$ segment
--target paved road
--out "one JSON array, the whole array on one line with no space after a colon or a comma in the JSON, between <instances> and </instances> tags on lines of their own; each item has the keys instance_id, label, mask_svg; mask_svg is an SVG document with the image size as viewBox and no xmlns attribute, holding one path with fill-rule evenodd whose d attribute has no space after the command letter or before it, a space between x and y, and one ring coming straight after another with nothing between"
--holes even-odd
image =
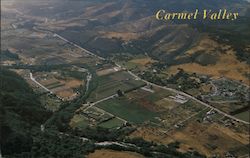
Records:
<instances>
[{"instance_id":1,"label":"paved road","mask_svg":"<svg viewBox=\"0 0 250 158\"><path fill-rule=\"evenodd\" d=\"M169 88L164 88L170 91L178 93L183 95L184 96L185 96L203 105L212 109L220 114L221 114L229 118L242 123L246 124L250 124L250 123L243 120L237 118L218 109L208 104L203 102L192 96L186 93L182 92Z\"/></svg>"},{"instance_id":2,"label":"paved road","mask_svg":"<svg viewBox=\"0 0 250 158\"><path fill-rule=\"evenodd\" d=\"M114 94L114 95L107 97L95 102L90 104L91 105L87 107L84 111L88 110L88 109L97 104L105 101L113 98L117 96L117 94Z\"/></svg>"},{"instance_id":3,"label":"paved road","mask_svg":"<svg viewBox=\"0 0 250 158\"><path fill-rule=\"evenodd\" d=\"M115 145L127 148L130 147L136 148L139 149L141 148L136 146L136 145L128 143L120 142L116 142L104 141L106 142L101 142L95 143L95 145L100 146L105 146L103 147L108 146Z\"/></svg>"},{"instance_id":4,"label":"paved road","mask_svg":"<svg viewBox=\"0 0 250 158\"><path fill-rule=\"evenodd\" d=\"M89 84L92 78L92 73L91 75L88 71L87 80L86 89L85 93L87 93L89 89Z\"/></svg>"},{"instance_id":5,"label":"paved road","mask_svg":"<svg viewBox=\"0 0 250 158\"><path fill-rule=\"evenodd\" d=\"M48 92L53 93L53 92L48 89L44 86L35 80L35 78L34 78L32 73L30 73L30 79L42 88Z\"/></svg>"},{"instance_id":6,"label":"paved road","mask_svg":"<svg viewBox=\"0 0 250 158\"><path fill-rule=\"evenodd\" d=\"M201 104L205 106L210 108L219 113L236 121L246 124L250 124L250 123L239 119L222 111L208 104L203 102L200 100L199 100L196 98L184 92L176 90L177 89L168 88L164 86L160 86L155 84L142 79L135 74L130 71L128 71L131 75L138 79L138 78L145 82L146 83L150 85L152 85L156 87L164 89L169 91L172 92L180 94L184 96Z\"/></svg>"},{"instance_id":7,"label":"paved road","mask_svg":"<svg viewBox=\"0 0 250 158\"><path fill-rule=\"evenodd\" d=\"M139 149L140 148L136 146L136 145L128 143L121 142L109 141L105 141L103 142L99 142L93 143L97 146L99 146L103 147L115 145L127 148L130 147L135 147ZM91 140L85 137L82 137L76 136L61 132L59 132L60 135L64 135L69 137L70 136L77 138L83 141L84 142L89 141Z\"/></svg>"},{"instance_id":8,"label":"paved road","mask_svg":"<svg viewBox=\"0 0 250 158\"><path fill-rule=\"evenodd\" d=\"M30 79L42 88L46 91L50 93L51 94L53 94L53 92L41 84L37 81L36 80L33 76L32 72L31 74L30 72ZM56 96L57 98L61 100L65 100L57 95Z\"/></svg>"},{"instance_id":9,"label":"paved road","mask_svg":"<svg viewBox=\"0 0 250 158\"><path fill-rule=\"evenodd\" d=\"M156 87L170 91L176 93L180 94L186 97L203 105L210 108L219 113L229 118L242 123L246 124L250 124L250 123L237 118L222 111L208 104L203 102L192 96L184 92L176 90L171 88L166 88L168 87L158 85L142 79L138 76L132 72L130 71L128 71L128 73L135 77L137 80L141 80L150 85L152 85ZM68 43L72 44L82 50L91 55L95 56L100 59L102 60L106 60L105 59L89 51L74 43L69 41L66 39L57 34L54 33L54 36L56 36ZM122 68L122 66L116 63L115 64L115 65L121 68Z\"/></svg>"},{"instance_id":10,"label":"paved road","mask_svg":"<svg viewBox=\"0 0 250 158\"><path fill-rule=\"evenodd\" d=\"M89 139L88 138L76 136L65 133L61 132L59 132L60 135L64 135L70 137L68 136L72 136L81 140L84 142L89 141Z\"/></svg>"},{"instance_id":11,"label":"paved road","mask_svg":"<svg viewBox=\"0 0 250 158\"><path fill-rule=\"evenodd\" d=\"M208 102L213 103L221 104L232 103L238 103L241 101L239 100L235 100L221 101L216 101L208 100Z\"/></svg>"},{"instance_id":12,"label":"paved road","mask_svg":"<svg viewBox=\"0 0 250 158\"><path fill-rule=\"evenodd\" d=\"M116 94L112 95L108 97L102 99L96 102L90 104L90 106L89 106L85 109L83 110L85 111L92 107L93 107L93 106L105 101L113 98L118 96L119 95ZM103 112L108 114L117 118L125 123L128 121L118 116L116 116L102 109L95 106L95 108Z\"/></svg>"},{"instance_id":13,"label":"paved road","mask_svg":"<svg viewBox=\"0 0 250 158\"><path fill-rule=\"evenodd\" d=\"M201 104L207 107L212 109L217 112L229 118L242 123L246 124L250 124L250 123L243 120L237 118L222 111L208 104L203 102L200 100L199 100L196 98L184 92L180 91L170 88L164 87L165 86L160 86L155 84L142 79L140 79L150 85L152 85L156 87L164 89L169 91L172 92L180 94L184 96ZM128 72L135 77L139 78L138 76L133 73L129 71Z\"/></svg>"},{"instance_id":14,"label":"paved road","mask_svg":"<svg viewBox=\"0 0 250 158\"><path fill-rule=\"evenodd\" d=\"M103 112L115 117L120 120L124 122L125 123L129 122L128 121L118 116L116 116L100 108L96 107L95 108L101 111L103 111Z\"/></svg>"},{"instance_id":15,"label":"paved road","mask_svg":"<svg viewBox=\"0 0 250 158\"><path fill-rule=\"evenodd\" d=\"M106 60L104 58L97 55L91 52L86 49L85 49L78 45L73 42L69 41L63 37L55 33L54 32L54 36L59 38L66 42L71 44L72 45L80 49L86 53L92 56L94 56L101 60Z\"/></svg>"}]
</instances>

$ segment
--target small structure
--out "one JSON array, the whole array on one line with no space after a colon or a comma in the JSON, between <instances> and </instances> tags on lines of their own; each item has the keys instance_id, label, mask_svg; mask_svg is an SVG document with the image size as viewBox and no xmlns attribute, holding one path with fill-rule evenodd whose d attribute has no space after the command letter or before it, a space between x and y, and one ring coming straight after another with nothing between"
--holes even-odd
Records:
<instances>
[{"instance_id":1,"label":"small structure","mask_svg":"<svg viewBox=\"0 0 250 158\"><path fill-rule=\"evenodd\" d=\"M45 130L45 126L43 124L39 127L41 128L41 131L43 134Z\"/></svg>"},{"instance_id":2,"label":"small structure","mask_svg":"<svg viewBox=\"0 0 250 158\"><path fill-rule=\"evenodd\" d=\"M179 94L175 95L177 96L170 96L169 98L173 99L175 102L183 104L187 102L189 100L187 99L183 96Z\"/></svg>"},{"instance_id":3,"label":"small structure","mask_svg":"<svg viewBox=\"0 0 250 158\"><path fill-rule=\"evenodd\" d=\"M118 91L117 89L117 95L120 97L124 96L124 92L123 91L119 89Z\"/></svg>"}]
</instances>

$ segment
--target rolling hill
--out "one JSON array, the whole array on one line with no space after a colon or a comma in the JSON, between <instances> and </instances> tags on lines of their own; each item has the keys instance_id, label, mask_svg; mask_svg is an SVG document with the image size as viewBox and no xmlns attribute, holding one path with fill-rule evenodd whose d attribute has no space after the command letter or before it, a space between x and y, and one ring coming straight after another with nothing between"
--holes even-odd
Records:
<instances>
[{"instance_id":1,"label":"rolling hill","mask_svg":"<svg viewBox=\"0 0 250 158\"><path fill-rule=\"evenodd\" d=\"M29 19L33 19L32 23L37 27L47 30L53 31L103 57L110 57L121 54L145 54L156 60L163 62L168 66L172 66L195 63L201 66L214 65L222 60L213 57L233 52L233 57L238 62L244 65L249 63L249 32L248 28L249 22L249 10L250 6L248 2L241 0L214 1L208 0L201 0L197 1L191 0L182 0L178 1L168 0L145 1L141 0L117 0L119 1L111 0L91 1L87 0L83 1L63 0L55 0L51 1L34 1L31 3L17 1L11 6L18 9L19 14L25 14ZM236 22L217 22L189 21L183 22L169 21L165 22L157 21L154 16L157 10L162 9L169 11L192 11L197 8L217 10L221 8L226 8L231 11L240 11L240 20ZM223 50L222 46L210 45L203 45L204 49L196 49L200 47L199 43L206 43L207 40L228 47L228 50ZM227 67L227 65L222 63L222 67ZM217 67L215 71L221 71ZM245 77L248 75L241 73ZM187 53L193 50L193 53ZM237 66L233 69L239 69Z\"/></svg>"}]
</instances>

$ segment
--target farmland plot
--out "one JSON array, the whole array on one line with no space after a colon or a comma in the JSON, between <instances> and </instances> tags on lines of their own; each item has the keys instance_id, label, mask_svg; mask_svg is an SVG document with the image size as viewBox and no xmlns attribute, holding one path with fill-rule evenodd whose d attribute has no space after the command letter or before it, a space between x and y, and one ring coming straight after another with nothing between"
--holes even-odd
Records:
<instances>
[{"instance_id":1,"label":"farmland plot","mask_svg":"<svg viewBox=\"0 0 250 158\"><path fill-rule=\"evenodd\" d=\"M97 101L110 96L116 94L118 90L120 90L126 93L130 91L141 87L145 85L145 83L141 81L137 80L134 79L131 75L124 71L120 71L122 72L118 72L111 74L99 77L98 86L96 90L91 94L89 99L87 99L91 102Z\"/></svg>"}]
</instances>

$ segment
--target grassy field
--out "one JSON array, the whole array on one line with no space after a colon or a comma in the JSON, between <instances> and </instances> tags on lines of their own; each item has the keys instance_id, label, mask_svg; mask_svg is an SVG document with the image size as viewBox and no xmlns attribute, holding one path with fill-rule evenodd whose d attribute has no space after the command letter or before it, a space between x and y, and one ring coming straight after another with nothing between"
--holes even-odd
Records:
<instances>
[{"instance_id":1,"label":"grassy field","mask_svg":"<svg viewBox=\"0 0 250 158\"><path fill-rule=\"evenodd\" d=\"M81 129L85 129L89 124L89 123L85 117L81 115L73 115L75 116L71 119L70 124L70 125L72 128L76 128L76 127Z\"/></svg>"},{"instance_id":2,"label":"grassy field","mask_svg":"<svg viewBox=\"0 0 250 158\"><path fill-rule=\"evenodd\" d=\"M158 113L161 112L165 111L166 110L165 106L167 105L158 104L158 101L162 100L163 98L167 97L168 93L162 93L162 92L157 90L154 88L153 87L152 92L146 91L142 89L139 89L126 94L127 98L129 98L129 100L134 102L144 108L150 111Z\"/></svg>"},{"instance_id":3,"label":"grassy field","mask_svg":"<svg viewBox=\"0 0 250 158\"><path fill-rule=\"evenodd\" d=\"M156 62L154 60L148 57L144 57L146 58L140 58L131 60L130 62L141 65L146 66L144 65L150 64Z\"/></svg>"},{"instance_id":4,"label":"grassy field","mask_svg":"<svg viewBox=\"0 0 250 158\"><path fill-rule=\"evenodd\" d=\"M249 111L245 111L245 112L240 113L234 116L242 120L247 121L249 122L250 118L250 116L248 115L250 115Z\"/></svg>"},{"instance_id":5,"label":"grassy field","mask_svg":"<svg viewBox=\"0 0 250 158\"><path fill-rule=\"evenodd\" d=\"M133 56L133 58L131 60L127 61L121 60L117 61L118 63L129 70L139 71L143 71L148 69L153 63L158 62L156 61L151 58L147 56L141 55L136 55L138 56Z\"/></svg>"},{"instance_id":6,"label":"grassy field","mask_svg":"<svg viewBox=\"0 0 250 158\"><path fill-rule=\"evenodd\" d=\"M110 120L102 123L98 125L101 127L106 128L112 129L110 128L116 128L122 126L124 122L119 119L115 118L114 118Z\"/></svg>"},{"instance_id":7,"label":"grassy field","mask_svg":"<svg viewBox=\"0 0 250 158\"><path fill-rule=\"evenodd\" d=\"M64 86L64 84L63 84L58 81L55 82L48 85L44 85L49 89L52 89Z\"/></svg>"},{"instance_id":8,"label":"grassy field","mask_svg":"<svg viewBox=\"0 0 250 158\"><path fill-rule=\"evenodd\" d=\"M96 106L119 117L126 120L130 122L137 123L142 123L148 120L151 120L155 118L153 117L157 117L157 114L146 109L138 105L133 102L131 102L125 98L117 98L119 99L114 99L103 102L97 105Z\"/></svg>"},{"instance_id":9,"label":"grassy field","mask_svg":"<svg viewBox=\"0 0 250 158\"><path fill-rule=\"evenodd\" d=\"M154 102L156 102L162 99L172 95L172 96L176 94L175 93L155 87L154 87L151 89L155 92L153 93L151 93L147 91L140 89L139 89L136 91L131 92L127 95L130 97L135 98L145 98L149 101Z\"/></svg>"},{"instance_id":10,"label":"grassy field","mask_svg":"<svg viewBox=\"0 0 250 158\"><path fill-rule=\"evenodd\" d=\"M89 101L92 102L99 100L117 93L117 90L122 90L123 92L127 92L140 87L144 86L145 84L144 82L136 80L133 79L131 75L124 71L120 72L118 72L100 77L98 82L98 86L96 90L90 95Z\"/></svg>"}]
</instances>

